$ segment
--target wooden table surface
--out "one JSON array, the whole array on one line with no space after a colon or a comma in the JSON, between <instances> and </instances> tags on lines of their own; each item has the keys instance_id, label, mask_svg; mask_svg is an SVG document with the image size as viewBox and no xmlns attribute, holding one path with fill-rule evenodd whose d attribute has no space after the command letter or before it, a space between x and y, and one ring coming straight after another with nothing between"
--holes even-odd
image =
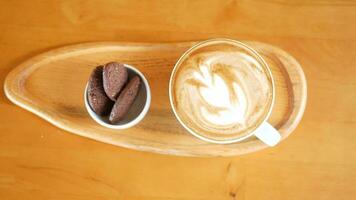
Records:
<instances>
[{"instance_id":1,"label":"wooden table surface","mask_svg":"<svg viewBox=\"0 0 356 200\"><path fill-rule=\"evenodd\" d=\"M181 199L355 199L356 169L356 69L356 2L328 0L304 1L295 0L289 1L276 0L260 1L222 1L216 0L186 1L28 1L0 1L0 83L3 84L5 77L10 70L23 61L39 53L64 45L96 41L166 42L198 40L216 37L227 37L242 40L256 40L273 44L287 50L299 60L303 67L308 81L308 101L305 115L295 132L277 147L242 156L221 158L200 158L168 156L136 151L117 147L77 136L61 130L36 116L16 106L0 92L0 199Z\"/></svg>"}]
</instances>

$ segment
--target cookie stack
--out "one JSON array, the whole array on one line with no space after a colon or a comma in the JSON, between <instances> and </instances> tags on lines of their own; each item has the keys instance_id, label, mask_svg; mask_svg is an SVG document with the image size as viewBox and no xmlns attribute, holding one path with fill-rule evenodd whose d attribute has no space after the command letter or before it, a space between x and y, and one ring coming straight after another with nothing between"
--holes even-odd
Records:
<instances>
[{"instance_id":1,"label":"cookie stack","mask_svg":"<svg viewBox=\"0 0 356 200\"><path fill-rule=\"evenodd\" d=\"M123 64L115 62L110 62L103 66L99 66L95 68L92 72L88 82L88 86L87 95L89 104L93 111L98 115L105 116L110 114L109 119L110 123L113 124L120 122L125 116L128 112L134 101L139 91L141 82L140 78L136 75L129 79L127 68Z\"/></svg>"}]
</instances>

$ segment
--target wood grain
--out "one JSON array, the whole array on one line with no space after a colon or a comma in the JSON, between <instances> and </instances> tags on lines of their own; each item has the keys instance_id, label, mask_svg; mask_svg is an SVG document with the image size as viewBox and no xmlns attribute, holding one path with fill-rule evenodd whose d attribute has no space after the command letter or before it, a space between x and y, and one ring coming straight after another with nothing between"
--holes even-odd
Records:
<instances>
[{"instance_id":1,"label":"wood grain","mask_svg":"<svg viewBox=\"0 0 356 200\"><path fill-rule=\"evenodd\" d=\"M60 128L85 137L115 145L140 150L166 154L192 156L225 156L240 155L260 150L268 147L255 137L229 145L213 144L202 141L194 137L184 130L175 118L169 103L168 90L169 77L175 63L184 52L195 43L146 44L134 43L91 43L65 47L47 52L28 60L16 68L7 76L4 87L7 97L16 104L32 112ZM116 130L103 127L91 119L84 106L83 95L88 78L93 68L112 61L129 64L138 68L147 78L151 88L152 100L150 109L144 120L134 127L123 130ZM304 112L307 97L306 90L306 82L302 68L294 58L282 50L273 46L256 42L246 42L264 57L272 72L275 84L276 96L272 113L268 121L280 131L283 140L289 136L299 123Z\"/></svg>"},{"instance_id":2,"label":"wood grain","mask_svg":"<svg viewBox=\"0 0 356 200\"><path fill-rule=\"evenodd\" d=\"M99 1L65 1L20 0L16 1L0 1L0 85L4 84L4 79L13 68L31 57L54 48L71 44L102 41L163 42L195 41L215 37L226 37L242 40L254 40L272 44L285 50L295 57L303 67L308 83L308 102L303 118L293 134L276 147L246 155L221 158L200 158L169 156L136 151L105 144L71 134L16 106L0 92L0 199L13 200L22 199L133 199L137 200L150 199L160 200L165 199L210 199L215 200L240 199L257 200L261 199L348 200L355 198L356 171L355 131L356 101L356 26L355 2L347 0L321 0L309 1L303 0L231 1L218 0L124 1L115 0Z\"/></svg>"}]
</instances>

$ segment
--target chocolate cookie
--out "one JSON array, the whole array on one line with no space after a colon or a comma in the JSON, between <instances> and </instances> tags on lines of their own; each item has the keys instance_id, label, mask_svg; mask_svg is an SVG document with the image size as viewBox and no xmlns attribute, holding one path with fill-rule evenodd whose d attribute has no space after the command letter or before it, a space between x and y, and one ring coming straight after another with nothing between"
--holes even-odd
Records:
<instances>
[{"instance_id":1,"label":"chocolate cookie","mask_svg":"<svg viewBox=\"0 0 356 200\"><path fill-rule=\"evenodd\" d=\"M100 115L104 115L109 114L111 108L113 104L113 103L106 95L103 85L103 66L98 66L93 70L89 79L87 91L87 95L89 104L92 109L96 114Z\"/></svg>"},{"instance_id":2,"label":"chocolate cookie","mask_svg":"<svg viewBox=\"0 0 356 200\"><path fill-rule=\"evenodd\" d=\"M110 114L109 121L113 124L119 122L126 115L135 99L138 93L140 85L140 79L138 76L134 76L125 87L117 99L116 103L114 105Z\"/></svg>"},{"instance_id":3,"label":"chocolate cookie","mask_svg":"<svg viewBox=\"0 0 356 200\"><path fill-rule=\"evenodd\" d=\"M117 98L121 90L127 81L128 77L128 73L127 70L124 65L116 62L109 62L111 63L107 63L104 67L103 74L103 79L104 89L107 95L111 100L116 101Z\"/></svg>"}]
</instances>

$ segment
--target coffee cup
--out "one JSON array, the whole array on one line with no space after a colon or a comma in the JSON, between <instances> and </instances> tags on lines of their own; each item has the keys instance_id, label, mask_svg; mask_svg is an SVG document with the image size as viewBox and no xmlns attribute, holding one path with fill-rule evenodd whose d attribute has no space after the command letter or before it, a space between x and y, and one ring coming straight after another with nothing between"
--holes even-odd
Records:
<instances>
[{"instance_id":1,"label":"coffee cup","mask_svg":"<svg viewBox=\"0 0 356 200\"><path fill-rule=\"evenodd\" d=\"M275 87L273 77L270 69L268 65L260 55L254 49L243 43L235 40L227 39L211 39L194 45L181 56L175 65L171 74L169 85L169 96L172 110L180 124L191 134L205 141L214 143L225 144L243 141L250 137L255 136L269 146L274 146L280 141L281 137L279 132L270 124L267 121L273 109L275 98Z\"/></svg>"}]
</instances>

